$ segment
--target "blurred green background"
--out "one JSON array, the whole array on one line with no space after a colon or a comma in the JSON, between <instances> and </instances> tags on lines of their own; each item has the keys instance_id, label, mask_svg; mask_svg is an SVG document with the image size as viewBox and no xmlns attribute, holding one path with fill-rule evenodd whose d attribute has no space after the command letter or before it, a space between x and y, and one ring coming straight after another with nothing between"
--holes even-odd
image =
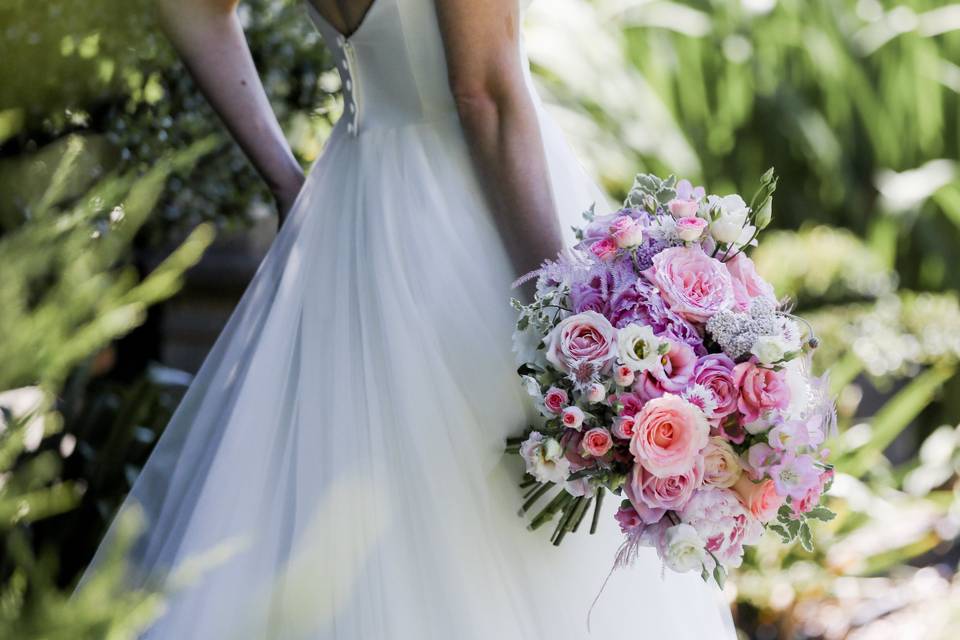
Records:
<instances>
[{"instance_id":1,"label":"blurred green background","mask_svg":"<svg viewBox=\"0 0 960 640\"><path fill-rule=\"evenodd\" d=\"M817 551L785 548L772 539L754 550L726 590L743 637L762 639L960 638L960 377L956 373L960 344L960 5L924 0L751 0L668 2L649 0L539 0L527 12L527 45L541 93L588 168L615 197L623 196L635 172L677 173L714 192L752 192L761 173L771 165L781 174L771 229L753 255L762 273L793 299L823 337L817 366L832 372L842 431L831 445L840 472L829 501L839 518L816 529ZM0 391L0 536L0 638L132 638L157 613L162 596L122 590L122 547L72 600L68 597L96 544L273 234L271 201L155 27L148 0L0 1ZM249 0L239 9L258 67L296 155L306 166L317 157L341 109L338 76L299 4L292 0ZM134 513L124 525L128 541L138 529Z\"/></svg>"}]
</instances>

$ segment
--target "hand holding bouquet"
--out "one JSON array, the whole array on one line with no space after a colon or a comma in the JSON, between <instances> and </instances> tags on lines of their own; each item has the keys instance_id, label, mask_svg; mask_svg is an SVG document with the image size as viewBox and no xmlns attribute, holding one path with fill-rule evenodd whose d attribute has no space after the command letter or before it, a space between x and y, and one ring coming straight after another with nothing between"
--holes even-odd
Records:
<instances>
[{"instance_id":1,"label":"hand holding bouquet","mask_svg":"<svg viewBox=\"0 0 960 640\"><path fill-rule=\"evenodd\" d=\"M810 547L809 518L830 519L833 513L818 505L833 476L823 444L836 422L824 381L810 375L810 353L818 344L808 324L790 314L744 252L769 223L776 179L769 170L749 206L740 196L707 196L688 182L640 174L622 209L611 215L584 214L588 225L576 231L581 242L535 272L538 290L531 305L513 302L519 313L516 340L523 383L544 418L508 443L508 450L522 456L526 466L524 513L538 507L531 529L556 519L553 542L578 529L592 508L591 532L595 531L607 491L623 498L615 517L626 537L614 565L629 564L640 546L654 546L666 565L676 571L696 570L722 584L728 567L740 566L744 545L755 544L765 528Z\"/></svg>"}]
</instances>

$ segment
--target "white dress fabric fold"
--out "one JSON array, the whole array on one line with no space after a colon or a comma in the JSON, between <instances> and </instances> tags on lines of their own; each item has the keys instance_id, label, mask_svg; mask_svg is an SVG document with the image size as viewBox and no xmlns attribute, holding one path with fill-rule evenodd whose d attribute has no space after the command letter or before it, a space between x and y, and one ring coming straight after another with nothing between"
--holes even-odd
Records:
<instances>
[{"instance_id":1,"label":"white dress fabric fold","mask_svg":"<svg viewBox=\"0 0 960 640\"><path fill-rule=\"evenodd\" d=\"M285 224L138 479L126 504L141 504L148 528L135 549L131 585L166 584L200 557L220 557L172 595L162 616L144 636L151 639L538 640L657 638L701 640L735 638L730 614L718 590L695 575L664 574L653 550L643 550L635 566L613 573L593 612L588 633L587 614L608 573L621 540L610 499L598 535L569 534L558 549L549 544L547 528L532 534L517 512L522 500L517 484L523 471L503 454L505 437L518 433L534 413L516 375L510 340L515 316L509 305L512 271L475 176L449 91L433 3L429 0L376 0L357 33L344 39L309 8L343 75L346 109ZM566 228L579 221L580 212L603 199L546 115L541 118L555 196Z\"/></svg>"}]
</instances>

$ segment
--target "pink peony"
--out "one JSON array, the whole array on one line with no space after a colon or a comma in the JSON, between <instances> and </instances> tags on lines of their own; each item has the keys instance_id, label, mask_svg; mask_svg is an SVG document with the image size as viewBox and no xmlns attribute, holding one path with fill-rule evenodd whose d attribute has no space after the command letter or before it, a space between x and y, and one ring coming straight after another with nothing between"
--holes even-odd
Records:
<instances>
[{"instance_id":1,"label":"pink peony","mask_svg":"<svg viewBox=\"0 0 960 640\"><path fill-rule=\"evenodd\" d=\"M757 421L766 412L776 409L786 409L790 402L790 389L784 372L761 367L753 360L734 366L733 377L739 393L738 408L743 417L743 421L748 424Z\"/></svg>"},{"instance_id":2,"label":"pink peony","mask_svg":"<svg viewBox=\"0 0 960 640\"><path fill-rule=\"evenodd\" d=\"M785 503L785 498L778 494L774 482L768 478L757 483L742 475L733 488L751 515L762 523L769 522L776 517L779 509Z\"/></svg>"},{"instance_id":3,"label":"pink peony","mask_svg":"<svg viewBox=\"0 0 960 640\"><path fill-rule=\"evenodd\" d=\"M579 407L571 406L562 410L561 419L564 427L572 429L579 430L581 427L585 417L584 412Z\"/></svg>"},{"instance_id":4,"label":"pink peony","mask_svg":"<svg viewBox=\"0 0 960 640\"><path fill-rule=\"evenodd\" d=\"M715 402L712 414L707 417L715 421L721 419L737 411L738 393L733 377L734 361L724 354L710 354L699 358L694 367L691 382L701 385L711 391Z\"/></svg>"},{"instance_id":5,"label":"pink peony","mask_svg":"<svg viewBox=\"0 0 960 640\"><path fill-rule=\"evenodd\" d=\"M589 430L585 433L581 443L584 453L593 457L599 458L605 455L612 448L613 442L610 432L606 429L601 427L597 427Z\"/></svg>"},{"instance_id":6,"label":"pink peony","mask_svg":"<svg viewBox=\"0 0 960 640\"><path fill-rule=\"evenodd\" d=\"M575 370L579 372L585 367L594 373L606 370L616 354L615 330L606 318L592 310L566 317L545 338L547 360L558 369L568 373Z\"/></svg>"},{"instance_id":7,"label":"pink peony","mask_svg":"<svg viewBox=\"0 0 960 640\"><path fill-rule=\"evenodd\" d=\"M732 285L736 308L742 311L749 311L752 300L759 297L768 300L771 304L776 305L776 297L773 287L757 274L753 261L743 253L739 253L733 258L724 263L731 277Z\"/></svg>"},{"instance_id":8,"label":"pink peony","mask_svg":"<svg viewBox=\"0 0 960 640\"><path fill-rule=\"evenodd\" d=\"M635 389L640 392L642 396L648 399L659 397L666 393L677 393L684 389L690 381L697 360L697 356L691 347L684 343L670 340L670 350L660 358L659 365L654 369L643 373Z\"/></svg>"},{"instance_id":9,"label":"pink peony","mask_svg":"<svg viewBox=\"0 0 960 640\"><path fill-rule=\"evenodd\" d=\"M649 401L635 417L635 434L630 443L630 450L636 461L645 466L649 472L659 477L666 477L685 473L693 467L708 440L709 426L701 411L687 401L675 395L669 394Z\"/></svg>"},{"instance_id":10,"label":"pink peony","mask_svg":"<svg viewBox=\"0 0 960 640\"><path fill-rule=\"evenodd\" d=\"M551 387L544 396L544 405L551 413L560 414L563 409L568 403L568 395L565 390L555 387Z\"/></svg>"},{"instance_id":11,"label":"pink peony","mask_svg":"<svg viewBox=\"0 0 960 640\"><path fill-rule=\"evenodd\" d=\"M729 309L735 302L730 274L721 262L705 254L699 246L667 248L652 258L652 266L644 272L645 277L658 288L671 310L690 322L703 323L719 311Z\"/></svg>"},{"instance_id":12,"label":"pink peony","mask_svg":"<svg viewBox=\"0 0 960 640\"><path fill-rule=\"evenodd\" d=\"M725 567L738 567L742 562L743 546L755 544L762 535L763 527L744 507L735 493L728 489L712 487L703 487L694 493L680 513L682 521L691 524L706 542L706 549L714 555Z\"/></svg>"},{"instance_id":13,"label":"pink peony","mask_svg":"<svg viewBox=\"0 0 960 640\"><path fill-rule=\"evenodd\" d=\"M698 456L690 469L683 473L666 477L657 477L646 470L640 465L635 465L627 479L627 483L630 488L629 495L651 509L662 509L678 511L683 507L692 495L694 491L702 485L704 472L703 459Z\"/></svg>"},{"instance_id":14,"label":"pink peony","mask_svg":"<svg viewBox=\"0 0 960 640\"><path fill-rule=\"evenodd\" d=\"M615 240L610 237L606 237L590 245L590 250L593 255L601 261L609 261L616 255L618 248Z\"/></svg>"},{"instance_id":15,"label":"pink peony","mask_svg":"<svg viewBox=\"0 0 960 640\"><path fill-rule=\"evenodd\" d=\"M676 221L675 226L678 237L685 242L692 242L700 239L707 226L707 220L693 216L685 216Z\"/></svg>"}]
</instances>

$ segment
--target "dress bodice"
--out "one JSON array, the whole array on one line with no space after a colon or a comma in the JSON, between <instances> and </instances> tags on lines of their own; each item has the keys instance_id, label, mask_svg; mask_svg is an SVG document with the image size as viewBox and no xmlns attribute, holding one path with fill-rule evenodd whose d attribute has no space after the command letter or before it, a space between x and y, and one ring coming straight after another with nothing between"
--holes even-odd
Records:
<instances>
[{"instance_id":1,"label":"dress bodice","mask_svg":"<svg viewBox=\"0 0 960 640\"><path fill-rule=\"evenodd\" d=\"M446 117L454 111L454 102L449 88L445 55L435 11L434 0L374 0L359 26L349 37L345 37L322 17L310 0L306 0L308 12L334 57L341 78L344 98L344 113L341 124L353 136L373 127L394 127Z\"/></svg>"}]
</instances>

